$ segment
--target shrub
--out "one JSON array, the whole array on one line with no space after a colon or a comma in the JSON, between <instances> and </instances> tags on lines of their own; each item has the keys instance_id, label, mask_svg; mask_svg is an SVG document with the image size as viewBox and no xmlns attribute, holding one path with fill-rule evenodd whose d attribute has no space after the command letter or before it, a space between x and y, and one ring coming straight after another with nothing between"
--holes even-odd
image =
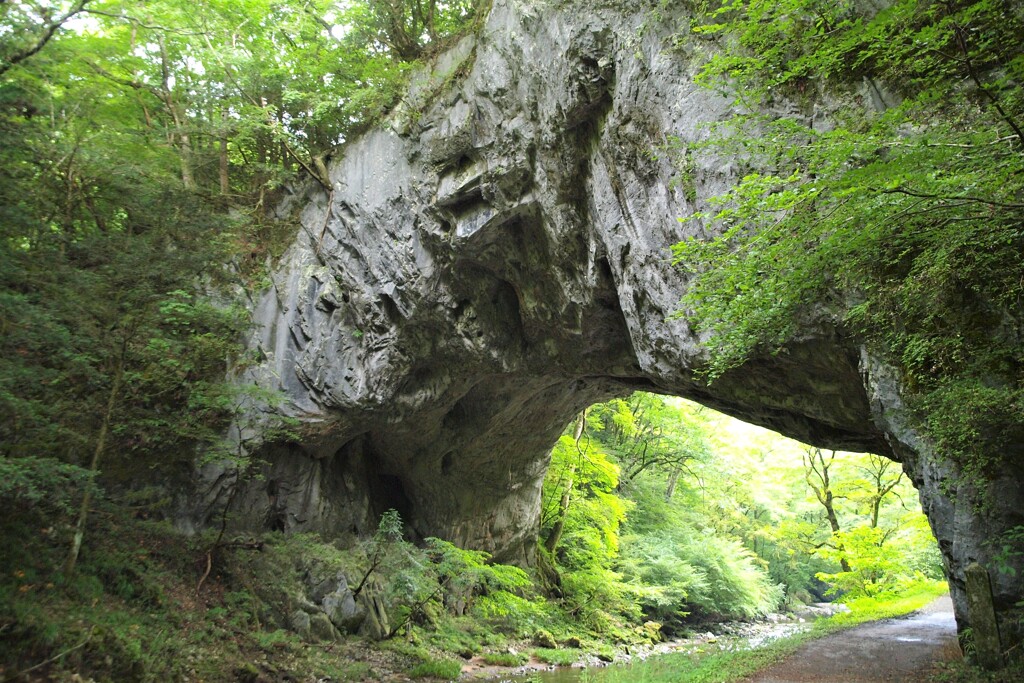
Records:
<instances>
[{"instance_id":1,"label":"shrub","mask_svg":"<svg viewBox=\"0 0 1024 683\"><path fill-rule=\"evenodd\" d=\"M92 478L88 470L56 459L29 456L16 458L12 457L0 458L0 500L40 507L66 514L71 512L75 495L89 485Z\"/></svg>"},{"instance_id":2,"label":"shrub","mask_svg":"<svg viewBox=\"0 0 1024 683\"><path fill-rule=\"evenodd\" d=\"M506 653L486 653L483 657L484 662L490 665L514 667L524 664L529 660L526 655L519 653Z\"/></svg>"},{"instance_id":3,"label":"shrub","mask_svg":"<svg viewBox=\"0 0 1024 683\"><path fill-rule=\"evenodd\" d=\"M457 679L461 674L461 664L455 660L441 659L429 659L413 667L407 674L413 678L437 678L449 680Z\"/></svg>"},{"instance_id":4,"label":"shrub","mask_svg":"<svg viewBox=\"0 0 1024 683\"><path fill-rule=\"evenodd\" d=\"M578 651L546 648L537 648L533 650L533 655L538 659L543 662L557 666L570 666L574 664L578 661L580 653Z\"/></svg>"}]
</instances>

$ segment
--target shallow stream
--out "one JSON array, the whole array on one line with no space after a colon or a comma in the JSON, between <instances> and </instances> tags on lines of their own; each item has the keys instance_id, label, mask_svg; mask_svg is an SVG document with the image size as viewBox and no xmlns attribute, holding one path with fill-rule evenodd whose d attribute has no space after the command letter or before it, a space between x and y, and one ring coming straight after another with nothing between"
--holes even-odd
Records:
<instances>
[{"instance_id":1,"label":"shallow stream","mask_svg":"<svg viewBox=\"0 0 1024 683\"><path fill-rule=\"evenodd\" d=\"M632 656L627 655L609 666L627 669L640 661L670 653L701 652L753 649L777 639L792 635L809 627L811 623L803 621L789 622L726 625L727 635L701 634L691 638L668 641L661 643ZM578 683L584 679L583 672L606 666L594 661L591 666L552 667L535 661L525 666L503 671L486 668L465 674L461 680L491 683Z\"/></svg>"}]
</instances>

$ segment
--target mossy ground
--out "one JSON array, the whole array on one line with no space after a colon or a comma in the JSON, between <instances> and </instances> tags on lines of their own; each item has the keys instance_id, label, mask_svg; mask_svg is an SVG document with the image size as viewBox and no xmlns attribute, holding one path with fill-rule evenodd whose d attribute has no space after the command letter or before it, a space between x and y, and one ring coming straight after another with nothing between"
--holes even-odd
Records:
<instances>
[{"instance_id":1,"label":"mossy ground","mask_svg":"<svg viewBox=\"0 0 1024 683\"><path fill-rule=\"evenodd\" d=\"M68 580L60 572L72 530L66 520L56 522L34 509L17 509L0 519L0 542L4 549L0 590L0 680L72 680L76 673L83 680L123 683L157 681L274 681L278 680L385 681L398 677L451 678L464 660L480 655L505 664L510 647L528 651L533 632L506 620L451 615L440 609L432 624L413 623L393 639L379 643L353 634L333 643L305 640L287 628L288 615L304 591L305 573L320 566L358 577L365 557L308 535L267 534L258 538L235 539L210 557L211 570L204 580L214 535L183 536L166 523L150 521L110 505L93 511L76 574ZM567 623L554 630L563 638L572 631Z\"/></svg>"}]
</instances>

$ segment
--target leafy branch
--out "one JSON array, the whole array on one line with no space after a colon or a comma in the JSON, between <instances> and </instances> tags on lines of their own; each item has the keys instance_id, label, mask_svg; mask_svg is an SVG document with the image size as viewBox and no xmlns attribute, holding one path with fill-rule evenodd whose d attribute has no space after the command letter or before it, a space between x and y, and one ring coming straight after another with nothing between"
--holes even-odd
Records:
<instances>
[{"instance_id":1,"label":"leafy branch","mask_svg":"<svg viewBox=\"0 0 1024 683\"><path fill-rule=\"evenodd\" d=\"M87 4L93 0L76 0L75 4L68 10L54 19L44 17L44 27L42 32L31 46L23 49L3 58L0 62L0 77L15 66L39 53L55 35L67 22L85 10Z\"/></svg>"}]
</instances>

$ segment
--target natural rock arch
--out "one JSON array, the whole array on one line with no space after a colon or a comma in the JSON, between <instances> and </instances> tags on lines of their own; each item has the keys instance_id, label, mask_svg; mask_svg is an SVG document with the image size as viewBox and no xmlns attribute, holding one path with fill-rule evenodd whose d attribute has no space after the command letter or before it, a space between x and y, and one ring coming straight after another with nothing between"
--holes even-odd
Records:
<instances>
[{"instance_id":1,"label":"natural rock arch","mask_svg":"<svg viewBox=\"0 0 1024 683\"><path fill-rule=\"evenodd\" d=\"M1013 472L981 491L957 480L955 471L902 419L899 376L840 329L825 311L811 311L784 353L751 361L707 387L694 376L706 356L700 339L683 320L670 318L687 282L668 262L667 247L697 228L678 223L733 178L733 162L705 152L690 155L685 170L659 152L671 139L684 146L704 136L703 124L728 116L728 103L691 83L702 47L669 39L682 23L677 15L656 23L641 3L562 3L557 6L497 0L479 36L465 39L417 79L405 103L381 126L348 145L330 167L331 192L314 188L294 196L287 206L301 212L301 230L257 308L260 330L254 343L267 358L251 375L289 396L284 411L307 423L303 445L269 446L266 476L236 496L232 504L254 525L288 530L319 529L334 534L365 532L386 508L398 508L413 534L442 536L511 561L532 562L540 489L549 448L571 416L593 402L639 389L683 396L814 445L884 454L900 461L918 488L943 553L961 626L967 625L962 571L971 560L990 564L994 550L986 541L1024 521L1024 495ZM1006 612L1023 594L1018 574L992 574L997 608ZM997 502L979 513L975 507L984 497ZM211 501L225 493L211 485Z\"/></svg>"}]
</instances>

